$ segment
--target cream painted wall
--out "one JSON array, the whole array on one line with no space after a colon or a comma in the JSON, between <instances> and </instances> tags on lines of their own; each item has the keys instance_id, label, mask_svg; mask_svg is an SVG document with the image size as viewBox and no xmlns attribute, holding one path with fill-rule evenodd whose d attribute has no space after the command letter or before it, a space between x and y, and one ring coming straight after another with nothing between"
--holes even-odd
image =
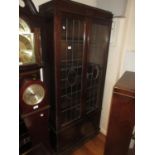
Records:
<instances>
[{"instance_id":1,"label":"cream painted wall","mask_svg":"<svg viewBox=\"0 0 155 155\"><path fill-rule=\"evenodd\" d=\"M39 10L39 5L40 5L49 1L51 0L31 0L33 1L35 6L36 6L37 10Z\"/></svg>"},{"instance_id":2,"label":"cream painted wall","mask_svg":"<svg viewBox=\"0 0 155 155\"><path fill-rule=\"evenodd\" d=\"M81 3L95 7L96 7L97 1L98 0L73 0L73 1Z\"/></svg>"},{"instance_id":3,"label":"cream painted wall","mask_svg":"<svg viewBox=\"0 0 155 155\"><path fill-rule=\"evenodd\" d=\"M120 76L126 71L124 70L135 71L135 36L134 38L135 32L135 1L133 0L128 0L128 5L125 16L127 17L125 22L126 22L125 26L126 26L124 33L124 41L122 45L123 45L122 48L121 60L119 65L120 67L119 76Z\"/></svg>"},{"instance_id":4,"label":"cream painted wall","mask_svg":"<svg viewBox=\"0 0 155 155\"><path fill-rule=\"evenodd\" d=\"M115 83L126 70L134 71L134 67L135 61L134 57L135 55L134 50L135 52L134 41L135 43L134 34L134 0L128 0L124 18L114 18L113 23L113 27L111 37L111 42L109 52L108 62L105 85L104 92L103 102L102 106L102 110L100 126L101 130L102 133L107 134L107 129L109 118L109 114L111 105L111 101L113 89ZM100 4L99 2L100 6L101 8L101 2Z\"/></svg>"},{"instance_id":5,"label":"cream painted wall","mask_svg":"<svg viewBox=\"0 0 155 155\"><path fill-rule=\"evenodd\" d=\"M129 0L97 0L97 7L101 8L105 10L111 11L114 15L115 16L124 16L126 9L127 1Z\"/></svg>"},{"instance_id":6,"label":"cream painted wall","mask_svg":"<svg viewBox=\"0 0 155 155\"><path fill-rule=\"evenodd\" d=\"M111 34L111 41L109 51L108 61L107 68L105 83L104 93L102 107L101 119L100 124L101 132L106 135L107 131L108 120L109 118L109 113L111 104L111 100L113 89L114 84L115 84L118 79L119 65L121 55L121 51L123 39L124 34L123 33L125 23L125 19L123 18L115 18L113 21L113 26Z\"/></svg>"}]
</instances>

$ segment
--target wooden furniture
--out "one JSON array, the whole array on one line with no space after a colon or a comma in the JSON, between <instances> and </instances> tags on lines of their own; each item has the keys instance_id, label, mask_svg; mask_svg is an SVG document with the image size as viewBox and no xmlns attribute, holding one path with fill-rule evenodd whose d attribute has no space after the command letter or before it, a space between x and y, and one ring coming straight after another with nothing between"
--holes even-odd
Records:
<instances>
[{"instance_id":1,"label":"wooden furniture","mask_svg":"<svg viewBox=\"0 0 155 155\"><path fill-rule=\"evenodd\" d=\"M48 142L49 135L48 134L48 124L49 106L47 100L47 94L46 87L44 83L41 79L40 71L43 69L42 59L41 52L41 44L40 27L41 19L38 15L38 13L33 4L31 0L24 0L25 7L19 7L19 97L20 119L20 152L23 152L31 146L35 145L41 142Z\"/></svg>"},{"instance_id":2,"label":"wooden furniture","mask_svg":"<svg viewBox=\"0 0 155 155\"><path fill-rule=\"evenodd\" d=\"M135 123L135 73L133 72L125 72L124 74L116 84L114 87L112 102L110 114L108 129L106 140L105 150L104 155L127 155L131 138Z\"/></svg>"},{"instance_id":3,"label":"wooden furniture","mask_svg":"<svg viewBox=\"0 0 155 155\"><path fill-rule=\"evenodd\" d=\"M43 60L45 66L44 73L44 77L50 97L49 101L51 106L50 117L50 132L52 145L56 152L62 152L80 144L87 140L99 132L99 126L103 93L104 83L106 71L108 52L111 28L112 20L112 13L74 2L65 0L54 0L44 4L39 7L40 16L41 16L46 20L42 26L42 38Z\"/></svg>"},{"instance_id":4,"label":"wooden furniture","mask_svg":"<svg viewBox=\"0 0 155 155\"><path fill-rule=\"evenodd\" d=\"M25 124L22 118L21 119L21 115L19 115L19 150L20 154L31 148L32 144L31 139L31 137Z\"/></svg>"},{"instance_id":5,"label":"wooden furniture","mask_svg":"<svg viewBox=\"0 0 155 155\"><path fill-rule=\"evenodd\" d=\"M52 153L41 143L39 144L38 144L33 147L22 154L23 155L53 155L53 153Z\"/></svg>"}]
</instances>

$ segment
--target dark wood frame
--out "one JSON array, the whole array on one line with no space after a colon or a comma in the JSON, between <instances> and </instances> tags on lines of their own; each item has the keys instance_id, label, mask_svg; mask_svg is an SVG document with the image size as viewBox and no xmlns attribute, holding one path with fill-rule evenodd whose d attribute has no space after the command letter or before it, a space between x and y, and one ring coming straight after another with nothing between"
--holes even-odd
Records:
<instances>
[{"instance_id":1,"label":"dark wood frame","mask_svg":"<svg viewBox=\"0 0 155 155\"><path fill-rule=\"evenodd\" d=\"M109 33L108 46L110 41L110 31L112 23L112 19L113 15L109 12L75 2L66 0L54 0L44 4L40 6L40 15L46 20L42 28L42 36L43 40L42 44L43 52L43 60L45 65L44 76L45 81L47 84L50 95L49 102L51 105L51 112L50 116L51 122L50 121L51 132L51 136L50 138L53 146L56 152L62 152L66 150L69 150L75 146L82 143L98 133L99 131L99 124L101 112L102 99L103 93L107 62L108 55L108 51L109 47L107 46L106 52L104 56L103 73L103 78L102 85L100 88L100 92L99 96L100 100L99 103L99 107L94 111L86 115L85 104L82 104L82 115L80 119L62 128L60 125L61 120L60 113L60 105L61 107L60 100L60 61L61 51L60 47L61 33L60 28L61 30L61 17L67 15L77 18L81 16L85 23L85 28L84 32L86 36L84 43L85 52L84 59L85 63L83 73L84 71L83 80L83 88L87 85L86 84L87 62L88 54L90 46L90 38L91 24L95 22L95 23L106 24L109 26ZM88 126L91 121L94 127L94 132L89 136L85 135L81 140L82 135L76 135L80 140L77 144L70 145L63 147L63 143L65 143L63 136L68 135L68 137L75 136L71 133L67 133L76 129L77 132L80 132L82 126ZM82 89L83 94L82 98L84 98L86 90ZM86 102L83 99L82 102Z\"/></svg>"}]
</instances>

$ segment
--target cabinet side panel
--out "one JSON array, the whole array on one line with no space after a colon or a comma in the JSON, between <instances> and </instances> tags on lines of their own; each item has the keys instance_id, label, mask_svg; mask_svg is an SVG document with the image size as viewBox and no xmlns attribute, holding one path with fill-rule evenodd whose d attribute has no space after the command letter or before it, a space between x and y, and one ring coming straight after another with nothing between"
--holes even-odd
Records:
<instances>
[{"instance_id":1,"label":"cabinet side panel","mask_svg":"<svg viewBox=\"0 0 155 155\"><path fill-rule=\"evenodd\" d=\"M123 155L127 154L127 153L129 146L130 140L132 136L132 132L134 127L135 121L134 115L135 111L135 103L134 105L135 100L134 98L114 93L113 98L111 110L110 114L110 118L109 122L107 138L105 149L105 155L115 155L113 154Z\"/></svg>"},{"instance_id":2,"label":"cabinet side panel","mask_svg":"<svg viewBox=\"0 0 155 155\"><path fill-rule=\"evenodd\" d=\"M44 77L44 81L46 84L48 91L48 101L51 107L50 114L50 120L52 128L56 128L56 112L55 95L55 86L54 67L55 66L54 61L54 49L53 32L53 18L49 18L51 19L46 19L42 25L41 38L42 36L42 51L44 67L43 75Z\"/></svg>"}]
</instances>

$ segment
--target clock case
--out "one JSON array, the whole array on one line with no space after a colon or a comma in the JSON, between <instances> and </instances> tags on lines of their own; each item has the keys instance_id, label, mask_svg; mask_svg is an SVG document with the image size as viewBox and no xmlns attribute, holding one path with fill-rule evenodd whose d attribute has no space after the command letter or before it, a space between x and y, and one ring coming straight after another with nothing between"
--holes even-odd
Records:
<instances>
[{"instance_id":1,"label":"clock case","mask_svg":"<svg viewBox=\"0 0 155 155\"><path fill-rule=\"evenodd\" d=\"M42 62L41 45L40 29L42 21L42 18L39 17L36 9L34 5L31 0L23 0L24 4L25 2L25 7L23 7L19 6L19 17L23 19L29 26L31 30L34 34L35 46L35 56L36 60L35 63L31 64L21 65L19 67L19 89L20 93L19 98L19 108L20 114L19 131L20 129L19 136L19 141L20 145L19 152L22 153L31 147L32 147L40 143L41 143L47 146L49 145L48 142L49 142L48 137L49 137L48 132L48 126L49 110L50 106L48 104L48 98L46 89L46 85L41 81L40 70L44 70L44 66ZM21 97L24 90L26 86L31 84L35 84L36 83L40 83L44 88L46 92L46 94L42 102L42 103L39 104L39 108L35 109L35 110L30 106L26 105L23 101ZM29 139L29 141L26 140ZM24 128L22 127L25 126Z\"/></svg>"},{"instance_id":2,"label":"clock case","mask_svg":"<svg viewBox=\"0 0 155 155\"><path fill-rule=\"evenodd\" d=\"M41 81L40 70L40 69L44 69L44 66L42 62L42 55L41 50L42 52L41 45L41 36L40 32L42 20L42 18L38 16L38 13L32 1L30 0L23 0L24 4L25 2L25 7L23 7L19 6L19 17L25 21L29 27L32 33L34 33L34 52L36 60L35 63L28 64L24 64L19 66L19 72L20 78L19 76L20 92L20 104L21 114L31 113L33 112L32 107L25 104L22 99L22 94L25 88L24 85L29 82L30 84L37 83L36 81ZM44 102L41 108L47 106L47 95L46 95L44 100L42 101ZM46 89L44 84L42 84L45 89Z\"/></svg>"}]
</instances>

